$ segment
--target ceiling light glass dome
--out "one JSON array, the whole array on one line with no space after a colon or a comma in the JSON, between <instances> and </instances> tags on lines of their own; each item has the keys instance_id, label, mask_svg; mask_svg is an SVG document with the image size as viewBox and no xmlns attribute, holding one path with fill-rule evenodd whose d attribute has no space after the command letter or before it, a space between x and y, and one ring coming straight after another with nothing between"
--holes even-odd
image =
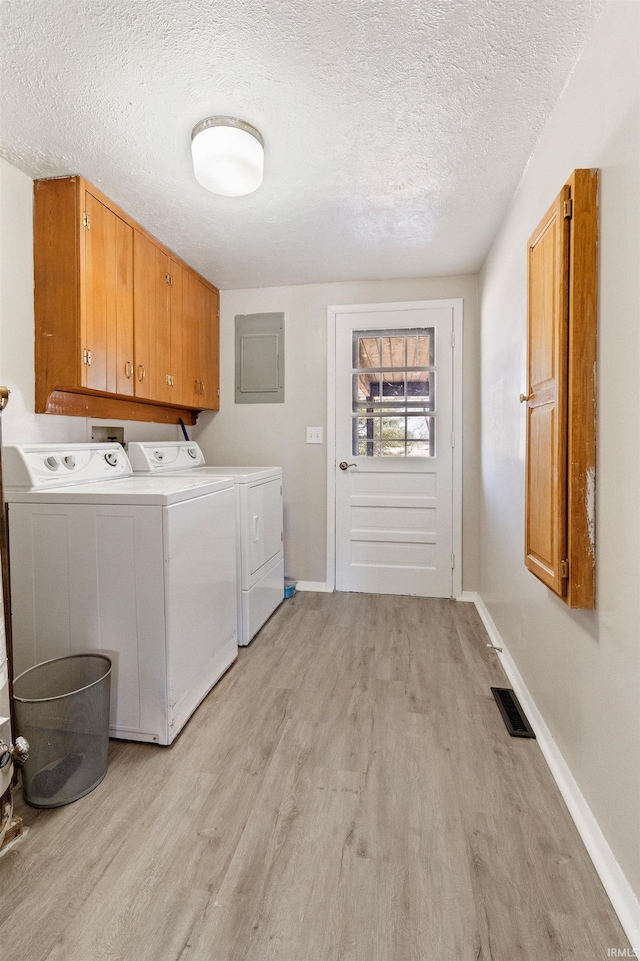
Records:
<instances>
[{"instance_id":1,"label":"ceiling light glass dome","mask_svg":"<svg viewBox=\"0 0 640 961\"><path fill-rule=\"evenodd\" d=\"M254 192L262 184L264 161L264 145L259 131L246 122L230 117L212 117L202 121L193 128L191 146L195 177L201 185L214 193L224 196L241 196Z\"/></svg>"}]
</instances>

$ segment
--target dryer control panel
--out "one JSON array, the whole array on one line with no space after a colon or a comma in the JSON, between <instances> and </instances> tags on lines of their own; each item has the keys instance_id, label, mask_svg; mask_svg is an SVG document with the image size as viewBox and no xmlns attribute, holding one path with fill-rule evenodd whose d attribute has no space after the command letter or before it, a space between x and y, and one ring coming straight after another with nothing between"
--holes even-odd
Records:
<instances>
[{"instance_id":1,"label":"dryer control panel","mask_svg":"<svg viewBox=\"0 0 640 961\"><path fill-rule=\"evenodd\" d=\"M41 490L127 477L132 474L131 464L122 446L116 443L69 444L64 446L51 444L6 446L2 452L4 486L8 489Z\"/></svg>"},{"instance_id":2,"label":"dryer control panel","mask_svg":"<svg viewBox=\"0 0 640 961\"><path fill-rule=\"evenodd\" d=\"M128 453L132 468L136 472L158 473L164 471L180 471L205 466L205 459L198 445L194 442L131 442L128 446Z\"/></svg>"}]
</instances>

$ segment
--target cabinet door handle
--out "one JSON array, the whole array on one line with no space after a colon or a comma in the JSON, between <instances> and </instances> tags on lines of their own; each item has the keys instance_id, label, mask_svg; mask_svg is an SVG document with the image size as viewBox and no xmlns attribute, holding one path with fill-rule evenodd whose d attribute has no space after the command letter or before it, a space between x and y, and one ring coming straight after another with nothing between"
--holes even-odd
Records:
<instances>
[{"instance_id":1,"label":"cabinet door handle","mask_svg":"<svg viewBox=\"0 0 640 961\"><path fill-rule=\"evenodd\" d=\"M519 400L521 404L529 401L530 400L532 395L526 395L522 393L521 392Z\"/></svg>"},{"instance_id":2,"label":"cabinet door handle","mask_svg":"<svg viewBox=\"0 0 640 961\"><path fill-rule=\"evenodd\" d=\"M143 381L146 375L146 370L144 365L140 364L139 366L138 364L138 375L139 381Z\"/></svg>"},{"instance_id":3,"label":"cabinet door handle","mask_svg":"<svg viewBox=\"0 0 640 961\"><path fill-rule=\"evenodd\" d=\"M195 380L195 393L198 394L199 394L200 390L200 382L197 380Z\"/></svg>"},{"instance_id":4,"label":"cabinet door handle","mask_svg":"<svg viewBox=\"0 0 640 961\"><path fill-rule=\"evenodd\" d=\"M124 368L125 376L129 379L132 375L133 367L132 362L129 361L125 362Z\"/></svg>"},{"instance_id":5,"label":"cabinet door handle","mask_svg":"<svg viewBox=\"0 0 640 961\"><path fill-rule=\"evenodd\" d=\"M201 394L204 395L205 393L205 386L204 382L200 382L201 386Z\"/></svg>"}]
</instances>

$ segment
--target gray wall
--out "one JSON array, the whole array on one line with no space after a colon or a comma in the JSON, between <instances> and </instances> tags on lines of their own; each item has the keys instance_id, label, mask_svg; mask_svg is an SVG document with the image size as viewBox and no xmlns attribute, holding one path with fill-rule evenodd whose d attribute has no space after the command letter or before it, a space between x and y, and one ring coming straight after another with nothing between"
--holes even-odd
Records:
<instances>
[{"instance_id":1,"label":"gray wall","mask_svg":"<svg viewBox=\"0 0 640 961\"><path fill-rule=\"evenodd\" d=\"M218 413L201 415L194 435L212 464L271 464L283 466L285 497L285 561L287 574L304 581L324 582L326 573L326 446L306 445L306 426L324 426L326 442L327 396L327 306L445 298L464 298L464 363L463 530L463 578L465 590L475 590L477 578L477 540L479 351L476 277L466 275L443 278L358 282L227 291L221 292L221 408ZM284 310L286 347L285 403L276 405L234 405L234 315Z\"/></svg>"},{"instance_id":2,"label":"gray wall","mask_svg":"<svg viewBox=\"0 0 640 961\"><path fill-rule=\"evenodd\" d=\"M639 267L640 261L638 103L638 41L640 8L636 3L608 4L543 134L510 209L487 258L480 277L482 402L482 453L480 519L480 592L561 752L631 886L640 895L640 628L639 583L640 557L640 418ZM600 190L597 508L597 611L570 611L524 568L523 557L525 413L517 398L526 388L526 247L528 238L574 168L601 168Z\"/></svg>"}]
</instances>

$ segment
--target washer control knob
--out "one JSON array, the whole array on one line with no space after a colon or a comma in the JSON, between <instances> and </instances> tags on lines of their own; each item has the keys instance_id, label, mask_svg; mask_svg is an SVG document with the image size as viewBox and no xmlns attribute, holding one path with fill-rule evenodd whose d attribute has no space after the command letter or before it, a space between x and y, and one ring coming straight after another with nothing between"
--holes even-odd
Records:
<instances>
[{"instance_id":1,"label":"washer control knob","mask_svg":"<svg viewBox=\"0 0 640 961\"><path fill-rule=\"evenodd\" d=\"M0 769L1 769L7 766L11 760L11 752L8 745L4 741L0 741Z\"/></svg>"},{"instance_id":2,"label":"washer control knob","mask_svg":"<svg viewBox=\"0 0 640 961\"><path fill-rule=\"evenodd\" d=\"M187 448L187 452L188 454L191 458L196 459L197 456L195 448Z\"/></svg>"},{"instance_id":3,"label":"washer control knob","mask_svg":"<svg viewBox=\"0 0 640 961\"><path fill-rule=\"evenodd\" d=\"M74 455L68 455L63 458L63 463L65 467L71 470L75 467L76 461Z\"/></svg>"},{"instance_id":4,"label":"washer control knob","mask_svg":"<svg viewBox=\"0 0 640 961\"><path fill-rule=\"evenodd\" d=\"M154 455L155 459L160 462L164 460L165 455L164 451L160 450L155 450Z\"/></svg>"},{"instance_id":5,"label":"washer control knob","mask_svg":"<svg viewBox=\"0 0 640 961\"><path fill-rule=\"evenodd\" d=\"M55 455L51 455L46 457L44 462L47 468L53 471L55 471L60 467L60 461Z\"/></svg>"},{"instance_id":6,"label":"washer control knob","mask_svg":"<svg viewBox=\"0 0 640 961\"><path fill-rule=\"evenodd\" d=\"M118 455L117 451L108 451L104 456L106 462L111 466L117 466L119 462Z\"/></svg>"}]
</instances>

